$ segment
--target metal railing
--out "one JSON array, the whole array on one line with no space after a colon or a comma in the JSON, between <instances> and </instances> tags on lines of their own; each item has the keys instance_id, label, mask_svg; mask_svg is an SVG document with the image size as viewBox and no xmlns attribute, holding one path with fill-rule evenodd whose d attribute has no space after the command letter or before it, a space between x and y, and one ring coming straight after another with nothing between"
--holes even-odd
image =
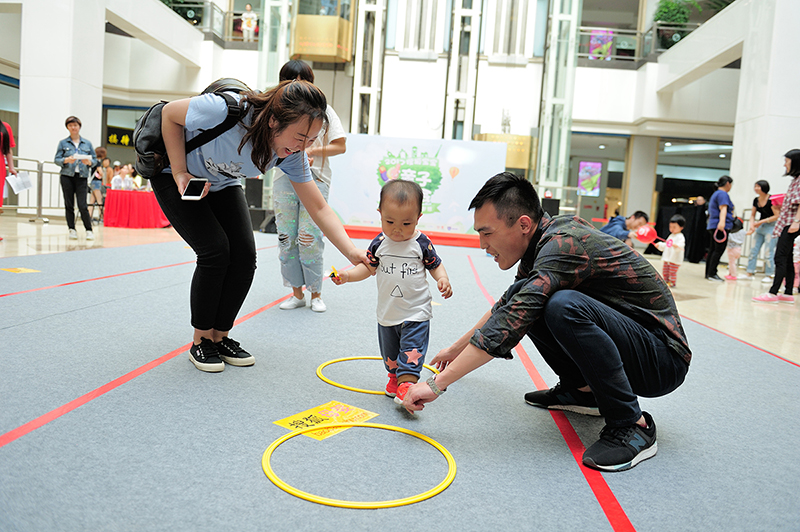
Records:
<instances>
[{"instance_id":1,"label":"metal railing","mask_svg":"<svg viewBox=\"0 0 800 532\"><path fill-rule=\"evenodd\" d=\"M53 162L18 157L14 157L16 170L20 172L27 172L31 181L32 187L22 191L18 194L13 194L12 189L7 202L3 204L3 209L14 210L19 214L31 214L29 221L33 222L37 221L50 222L46 215L56 215L63 214L65 206L61 190L60 175L61 167Z\"/></svg>"},{"instance_id":2,"label":"metal railing","mask_svg":"<svg viewBox=\"0 0 800 532\"><path fill-rule=\"evenodd\" d=\"M197 28L205 33L213 35L224 41L240 42L244 41L241 25L243 11L224 11L217 5L209 1L193 3L171 3L167 4L171 9ZM256 27L259 32L263 30L263 21L259 20ZM255 34L253 42L257 42L260 34Z\"/></svg>"},{"instance_id":3,"label":"metal railing","mask_svg":"<svg viewBox=\"0 0 800 532\"><path fill-rule=\"evenodd\" d=\"M633 30L624 30L611 28L583 26L579 28L578 58L601 61L632 61L643 60L654 54L662 53L699 27L700 23L686 24L675 24L656 21L651 28L644 32Z\"/></svg>"},{"instance_id":4,"label":"metal railing","mask_svg":"<svg viewBox=\"0 0 800 532\"><path fill-rule=\"evenodd\" d=\"M646 57L652 54L663 53L700 26L700 23L692 23L678 24L656 21L650 29L643 33L642 38L642 47L641 56Z\"/></svg>"},{"instance_id":5,"label":"metal railing","mask_svg":"<svg viewBox=\"0 0 800 532\"><path fill-rule=\"evenodd\" d=\"M626 61L638 60L641 40L641 33L635 30L622 30L598 27L587 27L583 26L579 28L578 57L594 60L607 61L621 60Z\"/></svg>"}]
</instances>

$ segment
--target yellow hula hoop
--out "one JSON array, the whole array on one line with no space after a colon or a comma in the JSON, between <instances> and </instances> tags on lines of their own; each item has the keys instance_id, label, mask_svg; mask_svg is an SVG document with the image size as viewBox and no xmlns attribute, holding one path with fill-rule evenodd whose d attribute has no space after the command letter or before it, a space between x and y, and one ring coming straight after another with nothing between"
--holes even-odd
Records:
<instances>
[{"instance_id":1,"label":"yellow hula hoop","mask_svg":"<svg viewBox=\"0 0 800 532\"><path fill-rule=\"evenodd\" d=\"M325 382L336 387L348 390L366 394L385 395L384 391L369 390L352 387L335 382L323 375L322 370L329 365L339 362L354 360L381 360L381 356L357 356L355 357L347 357L335 359L322 364L317 368L316 373L319 378ZM423 363L423 367L431 371L436 375L440 372L435 368Z\"/></svg>"},{"instance_id":2,"label":"yellow hula hoop","mask_svg":"<svg viewBox=\"0 0 800 532\"><path fill-rule=\"evenodd\" d=\"M262 468L266 475L277 487L290 494L302 499L324 505L343 508L356 509L376 509L396 507L416 503L432 497L440 493L448 487L454 479L456 474L456 465L453 457L443 446L434 440L422 434L406 429L389 425L366 423L351 423L341 422L312 427L289 433L281 437L271 444L264 453L262 459ZM318 496L302 491L289 485L278 477L271 468L270 461L272 455L276 448L289 439L302 434L323 428L332 428L335 427L361 427L383 429L408 434L422 440L436 448L445 458L448 464L448 472L444 480L432 489L412 497L392 500L371 502L347 501Z\"/></svg>"}]
</instances>

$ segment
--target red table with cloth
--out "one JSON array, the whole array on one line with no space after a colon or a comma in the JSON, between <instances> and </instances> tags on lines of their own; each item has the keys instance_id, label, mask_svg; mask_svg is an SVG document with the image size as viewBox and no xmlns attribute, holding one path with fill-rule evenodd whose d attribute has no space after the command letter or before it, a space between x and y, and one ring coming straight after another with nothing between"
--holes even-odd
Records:
<instances>
[{"instance_id":1,"label":"red table with cloth","mask_svg":"<svg viewBox=\"0 0 800 532\"><path fill-rule=\"evenodd\" d=\"M170 224L159 206L153 192L117 190L109 189L105 198L104 215L104 226L109 227L144 228L159 228L168 227Z\"/></svg>"}]
</instances>

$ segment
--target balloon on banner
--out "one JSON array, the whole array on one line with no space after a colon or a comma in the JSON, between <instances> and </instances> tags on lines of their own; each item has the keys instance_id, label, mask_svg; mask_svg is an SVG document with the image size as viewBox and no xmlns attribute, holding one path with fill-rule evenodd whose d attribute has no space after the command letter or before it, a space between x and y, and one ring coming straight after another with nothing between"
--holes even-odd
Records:
<instances>
[{"instance_id":1,"label":"balloon on banner","mask_svg":"<svg viewBox=\"0 0 800 532\"><path fill-rule=\"evenodd\" d=\"M458 175L459 171L460 170L456 167L451 167L449 171L450 175L451 175L451 179L453 179Z\"/></svg>"},{"instance_id":2,"label":"balloon on banner","mask_svg":"<svg viewBox=\"0 0 800 532\"><path fill-rule=\"evenodd\" d=\"M645 244L650 244L654 242L657 238L657 234L654 228L648 225L646 225L639 228L636 232L636 238L641 242Z\"/></svg>"}]
</instances>

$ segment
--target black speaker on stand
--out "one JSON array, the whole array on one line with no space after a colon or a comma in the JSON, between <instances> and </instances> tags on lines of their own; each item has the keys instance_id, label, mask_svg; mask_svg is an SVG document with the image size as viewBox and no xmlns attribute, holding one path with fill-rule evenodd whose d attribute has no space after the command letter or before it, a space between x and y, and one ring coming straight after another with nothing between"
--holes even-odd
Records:
<instances>
[{"instance_id":1,"label":"black speaker on stand","mask_svg":"<svg viewBox=\"0 0 800 532\"><path fill-rule=\"evenodd\" d=\"M259 209L263 208L263 181L259 178L247 178L245 181L245 190L246 200L249 208L254 208Z\"/></svg>"},{"instance_id":2,"label":"black speaker on stand","mask_svg":"<svg viewBox=\"0 0 800 532\"><path fill-rule=\"evenodd\" d=\"M263 208L263 180L256 178L247 178L245 181L245 191L246 199L249 209L253 230L270 233L277 233L274 211Z\"/></svg>"}]
</instances>

